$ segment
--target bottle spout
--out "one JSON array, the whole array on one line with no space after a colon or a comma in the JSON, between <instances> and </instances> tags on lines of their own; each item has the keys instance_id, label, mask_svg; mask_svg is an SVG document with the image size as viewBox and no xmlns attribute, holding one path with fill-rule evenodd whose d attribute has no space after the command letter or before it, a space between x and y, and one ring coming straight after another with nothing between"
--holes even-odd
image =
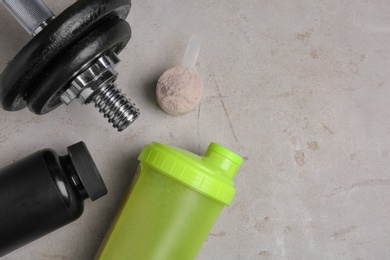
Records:
<instances>
[{"instance_id":1,"label":"bottle spout","mask_svg":"<svg viewBox=\"0 0 390 260\"><path fill-rule=\"evenodd\" d=\"M211 161L214 165L218 165L225 175L227 177L231 180L233 180L237 172L243 161L243 158L235 153L224 147L216 143L212 142L207 149L203 157L208 160Z\"/></svg>"}]
</instances>

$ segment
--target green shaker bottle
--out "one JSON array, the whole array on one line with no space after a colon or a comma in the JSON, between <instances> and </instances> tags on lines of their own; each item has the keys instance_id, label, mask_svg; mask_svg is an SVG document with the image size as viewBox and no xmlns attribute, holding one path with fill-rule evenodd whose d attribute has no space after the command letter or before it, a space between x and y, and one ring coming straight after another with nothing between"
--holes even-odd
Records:
<instances>
[{"instance_id":1,"label":"green shaker bottle","mask_svg":"<svg viewBox=\"0 0 390 260\"><path fill-rule=\"evenodd\" d=\"M159 143L154 142L145 146L138 158L140 163L137 173L132 186L128 192L97 254L95 259L119 260L130 259L144 260L155 259L179 260L194 259L197 255L223 208L231 203L235 193L233 179L242 162L242 158L224 147L212 142L202 157L186 151Z\"/></svg>"}]
</instances>

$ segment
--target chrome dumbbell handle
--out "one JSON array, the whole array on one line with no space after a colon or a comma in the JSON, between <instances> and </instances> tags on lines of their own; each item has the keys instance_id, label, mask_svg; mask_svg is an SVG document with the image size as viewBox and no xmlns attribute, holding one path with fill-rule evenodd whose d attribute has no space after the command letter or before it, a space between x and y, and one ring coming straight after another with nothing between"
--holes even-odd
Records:
<instances>
[{"instance_id":1,"label":"chrome dumbbell handle","mask_svg":"<svg viewBox=\"0 0 390 260\"><path fill-rule=\"evenodd\" d=\"M42 0L0 0L9 11L26 30L31 36L35 36L38 33L51 21L55 18L55 16Z\"/></svg>"}]
</instances>

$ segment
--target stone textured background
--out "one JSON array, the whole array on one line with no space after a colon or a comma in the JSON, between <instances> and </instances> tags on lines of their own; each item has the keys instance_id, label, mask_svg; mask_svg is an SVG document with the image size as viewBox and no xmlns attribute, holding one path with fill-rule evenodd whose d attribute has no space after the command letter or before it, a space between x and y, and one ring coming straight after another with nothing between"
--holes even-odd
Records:
<instances>
[{"instance_id":1,"label":"stone textured background","mask_svg":"<svg viewBox=\"0 0 390 260\"><path fill-rule=\"evenodd\" d=\"M0 165L6 165L40 148L51 147L65 154L67 146L81 140L86 142L109 189L108 195L94 202L86 201L84 216L77 221L6 256L5 260L38 259L92 259L129 184L137 166L137 156L145 144L158 141L173 145L201 154L211 141L219 142L245 157L245 161L235 180L237 194L231 206L225 209L200 252L198 259L390 259L390 160L390 72L390 6L387 1L318 1L247 0L239 1L213 1L147 0L134 2L129 20L133 30L132 40L121 54L119 85L140 108L142 116L123 133L118 133L90 106L81 107L77 102L67 107L63 106L45 116L32 115L27 109L17 112L0 111ZM158 77L167 69L181 62L189 37L198 32L204 41L197 66L205 87L204 96L199 109L181 117L169 116L160 110L155 100L154 89ZM30 38L4 8L0 6L0 70L4 69L6 65ZM47 4L58 14L75 1L47 0Z\"/></svg>"}]
</instances>

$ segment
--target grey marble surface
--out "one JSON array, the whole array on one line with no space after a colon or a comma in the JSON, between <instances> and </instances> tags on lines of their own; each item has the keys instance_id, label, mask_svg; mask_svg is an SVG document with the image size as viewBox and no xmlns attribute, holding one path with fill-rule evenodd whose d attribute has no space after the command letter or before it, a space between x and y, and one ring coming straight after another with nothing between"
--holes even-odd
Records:
<instances>
[{"instance_id":1,"label":"grey marble surface","mask_svg":"<svg viewBox=\"0 0 390 260\"><path fill-rule=\"evenodd\" d=\"M134 2L128 20L133 30L133 38L120 56L118 84L140 109L142 116L124 132L118 133L99 115L93 106L81 106L77 103L62 107L44 116L33 115L27 109L17 112L0 111L0 165L6 165L41 148L50 147L64 153L67 146L81 140L86 142L109 189L108 195L94 202L86 201L84 215L77 221L6 256L5 260L38 259L92 259L127 188L137 165L137 156L144 145L153 141L159 141L201 154L212 140L218 142L244 156L245 161L235 180L237 193L232 205L224 210L199 254L198 259L390 259L390 180L389 176L390 130L390 58L390 6L387 1L266 1L211 1L147 0ZM198 32L204 41L196 68L206 87L200 108L184 116L174 117L163 113L156 103L154 91L156 81L165 70L181 62L189 36ZM4 8L0 6L0 70L4 69L7 64L30 38ZM75 1L47 0L47 4L58 14Z\"/></svg>"}]
</instances>

